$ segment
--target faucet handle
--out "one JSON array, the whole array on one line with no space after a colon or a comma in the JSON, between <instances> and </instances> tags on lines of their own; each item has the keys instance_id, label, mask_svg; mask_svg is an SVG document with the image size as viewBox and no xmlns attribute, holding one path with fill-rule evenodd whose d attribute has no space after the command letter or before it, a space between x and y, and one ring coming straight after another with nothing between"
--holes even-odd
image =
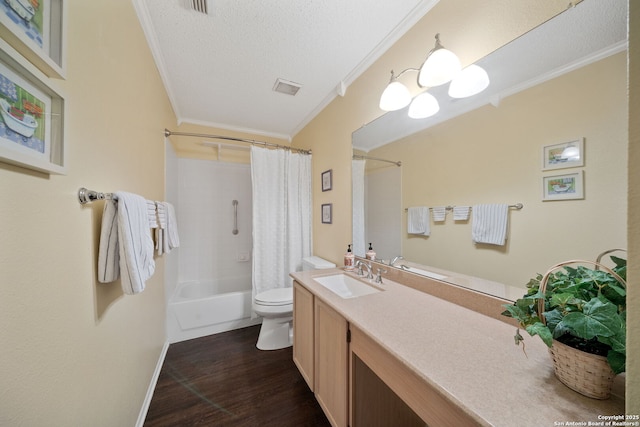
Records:
<instances>
[{"instance_id":1,"label":"faucet handle","mask_svg":"<svg viewBox=\"0 0 640 427\"><path fill-rule=\"evenodd\" d=\"M377 274L375 279L375 283L382 284L382 273L387 273L387 270L385 269L377 268Z\"/></svg>"}]
</instances>

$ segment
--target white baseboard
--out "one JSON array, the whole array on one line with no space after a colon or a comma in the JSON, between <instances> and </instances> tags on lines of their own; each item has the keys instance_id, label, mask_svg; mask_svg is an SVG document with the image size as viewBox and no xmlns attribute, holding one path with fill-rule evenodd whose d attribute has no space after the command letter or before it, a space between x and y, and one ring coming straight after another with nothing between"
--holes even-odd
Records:
<instances>
[{"instance_id":1,"label":"white baseboard","mask_svg":"<svg viewBox=\"0 0 640 427\"><path fill-rule=\"evenodd\" d=\"M146 417L153 395L165 358L169 347L169 340L165 341L165 342L158 360L156 366L155 370L152 377L144 400L143 405L139 413L138 419L136 423L136 427L143 427Z\"/></svg>"}]
</instances>

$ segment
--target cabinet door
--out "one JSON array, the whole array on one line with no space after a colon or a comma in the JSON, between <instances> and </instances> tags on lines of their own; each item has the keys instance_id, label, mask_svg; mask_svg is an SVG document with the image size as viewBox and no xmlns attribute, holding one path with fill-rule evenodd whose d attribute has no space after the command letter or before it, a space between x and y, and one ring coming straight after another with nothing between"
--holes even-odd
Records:
<instances>
[{"instance_id":1,"label":"cabinet door","mask_svg":"<svg viewBox=\"0 0 640 427\"><path fill-rule=\"evenodd\" d=\"M293 330L293 360L312 392L314 389L314 306L313 302L314 298L313 294L297 282L294 282Z\"/></svg>"},{"instance_id":2,"label":"cabinet door","mask_svg":"<svg viewBox=\"0 0 640 427\"><path fill-rule=\"evenodd\" d=\"M316 297L315 302L315 396L333 427L346 427L348 420L348 351L347 334L348 326L346 320L339 314Z\"/></svg>"}]
</instances>

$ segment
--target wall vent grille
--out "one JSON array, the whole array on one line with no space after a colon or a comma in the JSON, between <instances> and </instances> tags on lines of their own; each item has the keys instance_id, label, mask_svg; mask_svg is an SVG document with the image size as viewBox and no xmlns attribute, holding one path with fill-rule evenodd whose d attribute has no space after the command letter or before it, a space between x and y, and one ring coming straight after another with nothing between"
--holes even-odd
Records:
<instances>
[{"instance_id":1,"label":"wall vent grille","mask_svg":"<svg viewBox=\"0 0 640 427\"><path fill-rule=\"evenodd\" d=\"M209 15L208 14L208 9L207 0L191 0L191 5L192 9L198 12Z\"/></svg>"}]
</instances>

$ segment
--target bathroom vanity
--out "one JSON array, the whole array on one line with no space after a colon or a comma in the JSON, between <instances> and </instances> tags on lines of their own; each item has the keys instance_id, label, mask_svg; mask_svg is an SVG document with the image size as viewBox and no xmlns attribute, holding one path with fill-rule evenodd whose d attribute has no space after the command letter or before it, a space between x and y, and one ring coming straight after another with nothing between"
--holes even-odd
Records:
<instances>
[{"instance_id":1,"label":"bathroom vanity","mask_svg":"<svg viewBox=\"0 0 640 427\"><path fill-rule=\"evenodd\" d=\"M525 337L526 356L522 347L514 345L515 323L501 315L503 300L426 277L421 277L394 269L383 275L383 284L376 284L339 269L294 272L294 361L332 424L336 426L369 427L378 425L429 426L503 426L518 425L553 426L561 423L599 421L598 416L624 414L624 376L618 376L613 397L603 401L587 398L571 390L556 379L546 346L536 337ZM351 280L374 289L369 293L358 290Z\"/></svg>"}]
</instances>

